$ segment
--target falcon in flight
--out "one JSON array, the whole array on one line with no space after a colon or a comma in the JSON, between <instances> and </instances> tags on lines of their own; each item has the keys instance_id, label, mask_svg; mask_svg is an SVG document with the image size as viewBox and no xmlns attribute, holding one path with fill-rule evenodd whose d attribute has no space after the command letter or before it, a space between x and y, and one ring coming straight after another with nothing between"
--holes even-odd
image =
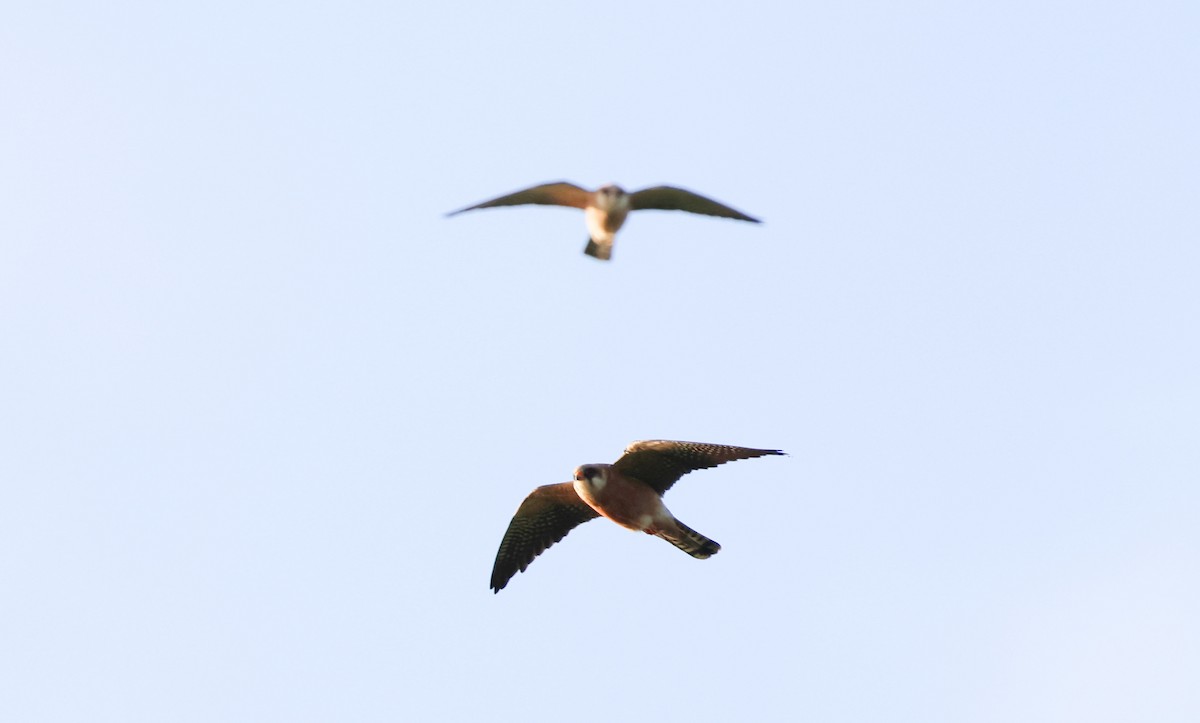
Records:
<instances>
[{"instance_id":1,"label":"falcon in flight","mask_svg":"<svg viewBox=\"0 0 1200 723\"><path fill-rule=\"evenodd\" d=\"M563 206L583 209L590 236L584 253L601 260L610 260L615 237L630 211L651 209L674 210L760 223L757 219L713 200L684 189L668 186L656 186L629 193L611 183L591 192L571 183L562 181L535 186L452 212L448 216L476 209L530 204Z\"/></svg>"},{"instance_id":2,"label":"falcon in flight","mask_svg":"<svg viewBox=\"0 0 1200 723\"><path fill-rule=\"evenodd\" d=\"M721 545L683 524L663 504L662 497L681 477L691 471L714 467L727 462L770 455L783 455L783 451L680 441L655 440L634 442L614 464L585 464L575 470L574 481L537 487L522 503L512 519L499 547L489 585L497 594L517 572L523 572L534 559L575 527L596 517L603 516L624 527L660 537L696 558L705 559L717 553Z\"/></svg>"}]
</instances>

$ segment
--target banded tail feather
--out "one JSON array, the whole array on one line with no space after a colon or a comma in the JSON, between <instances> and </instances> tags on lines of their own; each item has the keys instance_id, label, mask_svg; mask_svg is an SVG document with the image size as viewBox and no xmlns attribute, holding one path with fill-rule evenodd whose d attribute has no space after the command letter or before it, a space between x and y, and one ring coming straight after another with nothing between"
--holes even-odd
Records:
<instances>
[{"instance_id":1,"label":"banded tail feather","mask_svg":"<svg viewBox=\"0 0 1200 723\"><path fill-rule=\"evenodd\" d=\"M612 242L605 244L600 243L590 237L588 243L585 249L585 254L601 260L610 260L612 252Z\"/></svg>"},{"instance_id":2,"label":"banded tail feather","mask_svg":"<svg viewBox=\"0 0 1200 723\"><path fill-rule=\"evenodd\" d=\"M658 535L680 549L698 559L706 559L717 553L721 547L719 543L697 532L676 519L675 522L680 534L676 535L667 531L660 531Z\"/></svg>"}]
</instances>

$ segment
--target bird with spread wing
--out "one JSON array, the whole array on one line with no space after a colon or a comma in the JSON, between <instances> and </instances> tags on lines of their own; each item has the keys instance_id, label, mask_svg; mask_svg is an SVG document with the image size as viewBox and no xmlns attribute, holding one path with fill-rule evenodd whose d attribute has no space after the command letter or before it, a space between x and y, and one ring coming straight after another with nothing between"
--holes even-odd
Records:
<instances>
[{"instance_id":1,"label":"bird with spread wing","mask_svg":"<svg viewBox=\"0 0 1200 723\"><path fill-rule=\"evenodd\" d=\"M524 571L535 558L577 526L594 518L603 516L626 528L660 537L697 559L705 559L720 551L720 545L682 523L663 505L662 496L684 475L695 470L710 468L732 461L785 453L779 450L759 449L704 443L655 440L636 442L627 447L623 455L613 464L586 464L576 469L573 481L539 487L527 496L513 517L499 547L491 577L491 588L496 592L504 588L516 573Z\"/></svg>"},{"instance_id":2,"label":"bird with spread wing","mask_svg":"<svg viewBox=\"0 0 1200 723\"><path fill-rule=\"evenodd\" d=\"M670 186L656 186L629 193L611 183L591 192L570 182L560 181L535 186L451 212L449 216L477 209L521 205L554 205L583 209L590 237L584 253L600 260L610 260L616 232L622 227L629 212L636 210L679 210L693 213L760 223L757 219L716 201L684 189Z\"/></svg>"}]
</instances>

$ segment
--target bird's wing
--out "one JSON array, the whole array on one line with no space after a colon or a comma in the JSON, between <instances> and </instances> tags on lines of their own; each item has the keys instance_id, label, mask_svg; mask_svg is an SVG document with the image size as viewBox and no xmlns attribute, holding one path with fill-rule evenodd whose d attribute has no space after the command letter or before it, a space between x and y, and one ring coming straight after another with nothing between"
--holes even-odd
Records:
<instances>
[{"instance_id":1,"label":"bird's wing","mask_svg":"<svg viewBox=\"0 0 1200 723\"><path fill-rule=\"evenodd\" d=\"M735 219L758 223L760 220L713 200L684 189L668 186L657 186L636 191L630 195L631 210L655 209L662 210L680 210L694 213Z\"/></svg>"},{"instance_id":2,"label":"bird's wing","mask_svg":"<svg viewBox=\"0 0 1200 723\"><path fill-rule=\"evenodd\" d=\"M714 467L727 462L770 455L783 455L782 451L680 441L653 440L636 442L627 447L622 457L612 467L622 474L642 481L662 495L684 475L690 471Z\"/></svg>"},{"instance_id":3,"label":"bird's wing","mask_svg":"<svg viewBox=\"0 0 1200 723\"><path fill-rule=\"evenodd\" d=\"M447 217L470 210L494 207L532 204L539 205L555 205L579 208L585 208L591 196L590 192L569 182L555 182L532 187L448 213Z\"/></svg>"},{"instance_id":4,"label":"bird's wing","mask_svg":"<svg viewBox=\"0 0 1200 723\"><path fill-rule=\"evenodd\" d=\"M564 537L573 528L600 515L577 495L572 482L537 487L522 503L512 519L499 547L491 577L491 588L498 593L517 572L523 572L537 556Z\"/></svg>"}]
</instances>

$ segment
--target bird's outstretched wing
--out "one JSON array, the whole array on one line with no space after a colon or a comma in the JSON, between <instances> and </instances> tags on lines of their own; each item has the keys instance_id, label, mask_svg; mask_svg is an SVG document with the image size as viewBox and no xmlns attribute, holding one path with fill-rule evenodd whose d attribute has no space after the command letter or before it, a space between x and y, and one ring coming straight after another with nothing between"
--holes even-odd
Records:
<instances>
[{"instance_id":1,"label":"bird's outstretched wing","mask_svg":"<svg viewBox=\"0 0 1200 723\"><path fill-rule=\"evenodd\" d=\"M591 196L591 192L566 181L542 184L461 209L448 213L447 217L471 210L494 207L532 204L539 205L554 205L581 208L585 208Z\"/></svg>"},{"instance_id":2,"label":"bird's outstretched wing","mask_svg":"<svg viewBox=\"0 0 1200 723\"><path fill-rule=\"evenodd\" d=\"M642 481L662 495L684 475L691 471L714 467L727 462L770 455L783 455L781 450L757 449L706 443L661 440L638 441L628 446L623 456L614 463L613 468L622 474Z\"/></svg>"},{"instance_id":3,"label":"bird's outstretched wing","mask_svg":"<svg viewBox=\"0 0 1200 723\"><path fill-rule=\"evenodd\" d=\"M560 540L573 528L600 515L577 496L572 482L537 487L522 503L512 519L499 547L491 577L490 587L498 593L517 572L523 572L538 555Z\"/></svg>"},{"instance_id":4,"label":"bird's outstretched wing","mask_svg":"<svg viewBox=\"0 0 1200 723\"><path fill-rule=\"evenodd\" d=\"M657 186L636 191L630 195L631 209L636 210L656 209L661 210L680 210L698 214L729 218L758 223L760 220L713 200L684 189L668 186Z\"/></svg>"}]
</instances>

